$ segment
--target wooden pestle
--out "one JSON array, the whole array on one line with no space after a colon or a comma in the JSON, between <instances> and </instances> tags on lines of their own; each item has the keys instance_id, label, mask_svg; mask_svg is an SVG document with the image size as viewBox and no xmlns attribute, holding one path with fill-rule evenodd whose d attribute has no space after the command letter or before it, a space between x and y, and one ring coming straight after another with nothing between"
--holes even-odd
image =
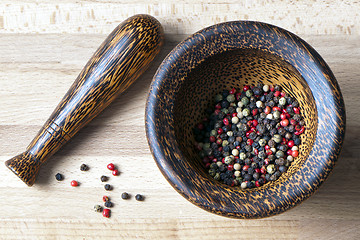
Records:
<instances>
[{"instance_id":1,"label":"wooden pestle","mask_svg":"<svg viewBox=\"0 0 360 240\"><path fill-rule=\"evenodd\" d=\"M154 18L148 15L136 15L129 18L116 27L113 31L106 39L85 66L69 90L36 136L29 145L25 152L5 162L6 166L11 170L23 181L29 186L33 185L41 165L45 162L79 131L83 127L88 123L112 102L118 95L124 91L144 72L155 57L160 51L164 38L163 28L159 22Z\"/></svg>"}]
</instances>

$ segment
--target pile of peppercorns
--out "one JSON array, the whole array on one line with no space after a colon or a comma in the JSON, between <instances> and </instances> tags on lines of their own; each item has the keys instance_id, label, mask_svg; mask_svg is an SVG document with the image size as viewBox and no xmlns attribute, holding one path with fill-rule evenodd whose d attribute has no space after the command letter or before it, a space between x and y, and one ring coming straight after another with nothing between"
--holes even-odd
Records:
<instances>
[{"instance_id":1,"label":"pile of peppercorns","mask_svg":"<svg viewBox=\"0 0 360 240\"><path fill-rule=\"evenodd\" d=\"M244 86L243 91L239 92L234 88L229 91L225 89L221 94L215 95L215 107L207 109L206 112L209 117L205 119L194 128L194 133L196 142L195 147L198 151L201 159L210 176L216 180L231 186L240 185L242 189L259 187L268 182L277 180L289 167L292 162L299 155L300 135L305 131L305 123L300 113L298 101L285 92L278 85L272 86L259 84L255 86Z\"/></svg>"},{"instance_id":2,"label":"pile of peppercorns","mask_svg":"<svg viewBox=\"0 0 360 240\"><path fill-rule=\"evenodd\" d=\"M113 207L113 204L108 196L103 196L104 208L100 205L96 204L94 207L95 212L102 212L103 217L109 218L111 214L111 212L110 208ZM120 174L119 170L117 169L113 163L111 163L107 165L107 169L111 171L112 175L117 176ZM64 181L64 177L61 173L57 173L55 176L56 180L60 181ZM143 201L145 198L142 194L137 194L134 198L138 201ZM73 188L79 186L79 182L75 180L71 180L70 184ZM106 191L110 191L113 189L112 185L108 184L104 184L104 188ZM121 194L121 198L125 200L130 198L130 195L125 192ZM88 171L89 167L85 164L81 164L80 169L82 171ZM110 179L109 178L108 176L102 175L100 178L101 182L106 182Z\"/></svg>"}]
</instances>

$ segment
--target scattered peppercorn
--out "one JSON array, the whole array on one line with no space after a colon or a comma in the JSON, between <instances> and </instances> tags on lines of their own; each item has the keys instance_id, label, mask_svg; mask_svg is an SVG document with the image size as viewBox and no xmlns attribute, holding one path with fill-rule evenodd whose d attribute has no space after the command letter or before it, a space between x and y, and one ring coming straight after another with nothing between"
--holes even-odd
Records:
<instances>
[{"instance_id":1,"label":"scattered peppercorn","mask_svg":"<svg viewBox=\"0 0 360 240\"><path fill-rule=\"evenodd\" d=\"M115 170L115 167L113 163L111 163L107 165L107 168L112 171Z\"/></svg>"},{"instance_id":2,"label":"scattered peppercorn","mask_svg":"<svg viewBox=\"0 0 360 240\"><path fill-rule=\"evenodd\" d=\"M270 181L275 181L287 170L293 161L299 154L300 136L305 130L305 122L300 113L299 103L287 93L278 85L272 86L259 84L255 86L244 86L241 93L234 88L229 91L225 90L220 94L216 95L214 108L206 110L207 117L194 128L196 142L195 147L202 161L210 176L217 180L231 186L239 186L243 189L248 188L259 187Z\"/></svg>"},{"instance_id":3,"label":"scattered peppercorn","mask_svg":"<svg viewBox=\"0 0 360 240\"><path fill-rule=\"evenodd\" d=\"M135 197L136 200L139 201L143 201L144 200L144 196L140 194L137 194Z\"/></svg>"},{"instance_id":4,"label":"scattered peppercorn","mask_svg":"<svg viewBox=\"0 0 360 240\"><path fill-rule=\"evenodd\" d=\"M109 209L104 209L102 213L103 216L107 218L109 218L111 214L111 210Z\"/></svg>"},{"instance_id":5,"label":"scattered peppercorn","mask_svg":"<svg viewBox=\"0 0 360 240\"><path fill-rule=\"evenodd\" d=\"M80 170L83 171L87 171L89 169L87 165L86 164L82 164L80 167Z\"/></svg>"},{"instance_id":6,"label":"scattered peppercorn","mask_svg":"<svg viewBox=\"0 0 360 240\"><path fill-rule=\"evenodd\" d=\"M130 198L130 196L127 192L123 192L121 196L121 198L125 200Z\"/></svg>"},{"instance_id":7,"label":"scattered peppercorn","mask_svg":"<svg viewBox=\"0 0 360 240\"><path fill-rule=\"evenodd\" d=\"M62 174L58 173L55 175L56 180L58 181L62 181L64 178Z\"/></svg>"},{"instance_id":8,"label":"scattered peppercorn","mask_svg":"<svg viewBox=\"0 0 360 240\"><path fill-rule=\"evenodd\" d=\"M101 182L105 182L108 181L108 177L103 175L104 176L101 176L100 180L101 178Z\"/></svg>"},{"instance_id":9,"label":"scattered peppercorn","mask_svg":"<svg viewBox=\"0 0 360 240\"><path fill-rule=\"evenodd\" d=\"M99 205L95 205L94 208L95 212L101 212L102 211L102 207Z\"/></svg>"},{"instance_id":10,"label":"scattered peppercorn","mask_svg":"<svg viewBox=\"0 0 360 240\"><path fill-rule=\"evenodd\" d=\"M117 176L119 175L119 171L116 169L112 171L112 175Z\"/></svg>"},{"instance_id":11,"label":"scattered peppercorn","mask_svg":"<svg viewBox=\"0 0 360 240\"><path fill-rule=\"evenodd\" d=\"M73 180L72 180L70 184L71 184L71 186L75 187L79 185L79 183L77 181Z\"/></svg>"},{"instance_id":12,"label":"scattered peppercorn","mask_svg":"<svg viewBox=\"0 0 360 240\"><path fill-rule=\"evenodd\" d=\"M105 207L110 208L113 206L112 202L108 201L107 200L104 204Z\"/></svg>"},{"instance_id":13,"label":"scattered peppercorn","mask_svg":"<svg viewBox=\"0 0 360 240\"><path fill-rule=\"evenodd\" d=\"M110 191L108 190L112 190L112 186L109 184L105 184L104 186L105 190Z\"/></svg>"},{"instance_id":14,"label":"scattered peppercorn","mask_svg":"<svg viewBox=\"0 0 360 240\"><path fill-rule=\"evenodd\" d=\"M103 202L109 201L110 200L108 196L103 196Z\"/></svg>"}]
</instances>

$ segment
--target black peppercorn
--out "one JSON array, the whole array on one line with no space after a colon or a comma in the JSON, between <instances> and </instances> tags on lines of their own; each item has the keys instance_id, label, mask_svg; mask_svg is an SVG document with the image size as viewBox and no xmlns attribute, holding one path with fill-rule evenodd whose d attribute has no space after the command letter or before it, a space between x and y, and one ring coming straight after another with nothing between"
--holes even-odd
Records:
<instances>
[{"instance_id":1,"label":"black peppercorn","mask_svg":"<svg viewBox=\"0 0 360 240\"><path fill-rule=\"evenodd\" d=\"M125 200L128 199L129 199L130 196L127 192L123 192L121 196L121 198Z\"/></svg>"},{"instance_id":2,"label":"black peppercorn","mask_svg":"<svg viewBox=\"0 0 360 240\"><path fill-rule=\"evenodd\" d=\"M87 165L86 164L82 164L80 167L80 170L83 171L87 171L89 169Z\"/></svg>"},{"instance_id":3,"label":"black peppercorn","mask_svg":"<svg viewBox=\"0 0 360 240\"><path fill-rule=\"evenodd\" d=\"M100 182L104 182L108 181L108 177L103 175L104 176L101 176L100 180L102 181Z\"/></svg>"},{"instance_id":4,"label":"black peppercorn","mask_svg":"<svg viewBox=\"0 0 360 240\"><path fill-rule=\"evenodd\" d=\"M105 207L110 208L113 206L112 202L108 201L107 200L104 204Z\"/></svg>"},{"instance_id":5,"label":"black peppercorn","mask_svg":"<svg viewBox=\"0 0 360 240\"><path fill-rule=\"evenodd\" d=\"M110 191L108 190L112 190L112 186L109 184L105 184L104 186L105 190Z\"/></svg>"},{"instance_id":6,"label":"black peppercorn","mask_svg":"<svg viewBox=\"0 0 360 240\"><path fill-rule=\"evenodd\" d=\"M136 200L139 201L143 201L144 200L144 196L140 194L137 194L135 197Z\"/></svg>"},{"instance_id":7,"label":"black peppercorn","mask_svg":"<svg viewBox=\"0 0 360 240\"><path fill-rule=\"evenodd\" d=\"M58 181L62 181L64 178L62 174L58 173L55 175L56 180Z\"/></svg>"}]
</instances>

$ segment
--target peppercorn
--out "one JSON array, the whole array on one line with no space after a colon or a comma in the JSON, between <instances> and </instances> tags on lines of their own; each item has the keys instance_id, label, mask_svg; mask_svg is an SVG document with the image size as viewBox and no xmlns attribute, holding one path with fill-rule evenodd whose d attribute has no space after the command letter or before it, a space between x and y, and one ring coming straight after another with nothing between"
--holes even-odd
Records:
<instances>
[{"instance_id":1,"label":"peppercorn","mask_svg":"<svg viewBox=\"0 0 360 240\"><path fill-rule=\"evenodd\" d=\"M144 196L140 194L137 194L135 197L136 200L139 201L143 201L144 200Z\"/></svg>"},{"instance_id":2,"label":"peppercorn","mask_svg":"<svg viewBox=\"0 0 360 240\"><path fill-rule=\"evenodd\" d=\"M101 176L100 180L102 181L100 182L104 182L108 181L108 177L103 175L104 176Z\"/></svg>"},{"instance_id":3,"label":"peppercorn","mask_svg":"<svg viewBox=\"0 0 360 240\"><path fill-rule=\"evenodd\" d=\"M116 169L112 171L112 175L114 176L118 176L119 175L119 171Z\"/></svg>"},{"instance_id":4,"label":"peppercorn","mask_svg":"<svg viewBox=\"0 0 360 240\"><path fill-rule=\"evenodd\" d=\"M75 187L79 185L79 183L77 181L73 180L72 180L70 184L71 184L72 187Z\"/></svg>"},{"instance_id":5,"label":"peppercorn","mask_svg":"<svg viewBox=\"0 0 360 240\"><path fill-rule=\"evenodd\" d=\"M111 214L111 210L109 209L104 209L102 213L103 216L107 218L109 218Z\"/></svg>"},{"instance_id":6,"label":"peppercorn","mask_svg":"<svg viewBox=\"0 0 360 240\"><path fill-rule=\"evenodd\" d=\"M62 181L64 178L62 174L58 173L55 175L56 180L58 181Z\"/></svg>"},{"instance_id":7,"label":"peppercorn","mask_svg":"<svg viewBox=\"0 0 360 240\"><path fill-rule=\"evenodd\" d=\"M99 205L95 205L94 207L94 211L97 212L101 212L102 211L102 207Z\"/></svg>"},{"instance_id":8,"label":"peppercorn","mask_svg":"<svg viewBox=\"0 0 360 240\"><path fill-rule=\"evenodd\" d=\"M80 167L80 170L83 171L87 171L89 169L87 165L86 164L82 164Z\"/></svg>"},{"instance_id":9,"label":"peppercorn","mask_svg":"<svg viewBox=\"0 0 360 240\"><path fill-rule=\"evenodd\" d=\"M112 171L115 170L115 167L113 163L111 163L107 165L107 168Z\"/></svg>"},{"instance_id":10,"label":"peppercorn","mask_svg":"<svg viewBox=\"0 0 360 240\"><path fill-rule=\"evenodd\" d=\"M130 198L130 196L127 192L123 192L121 195L121 198L125 200Z\"/></svg>"},{"instance_id":11,"label":"peppercorn","mask_svg":"<svg viewBox=\"0 0 360 240\"><path fill-rule=\"evenodd\" d=\"M113 206L112 202L108 201L107 200L104 204L105 207L110 208Z\"/></svg>"},{"instance_id":12,"label":"peppercorn","mask_svg":"<svg viewBox=\"0 0 360 240\"><path fill-rule=\"evenodd\" d=\"M110 191L108 190L112 190L112 186L109 184L105 184L104 186L105 190Z\"/></svg>"},{"instance_id":13,"label":"peppercorn","mask_svg":"<svg viewBox=\"0 0 360 240\"><path fill-rule=\"evenodd\" d=\"M108 196L103 196L103 202L109 201L110 200Z\"/></svg>"}]
</instances>

